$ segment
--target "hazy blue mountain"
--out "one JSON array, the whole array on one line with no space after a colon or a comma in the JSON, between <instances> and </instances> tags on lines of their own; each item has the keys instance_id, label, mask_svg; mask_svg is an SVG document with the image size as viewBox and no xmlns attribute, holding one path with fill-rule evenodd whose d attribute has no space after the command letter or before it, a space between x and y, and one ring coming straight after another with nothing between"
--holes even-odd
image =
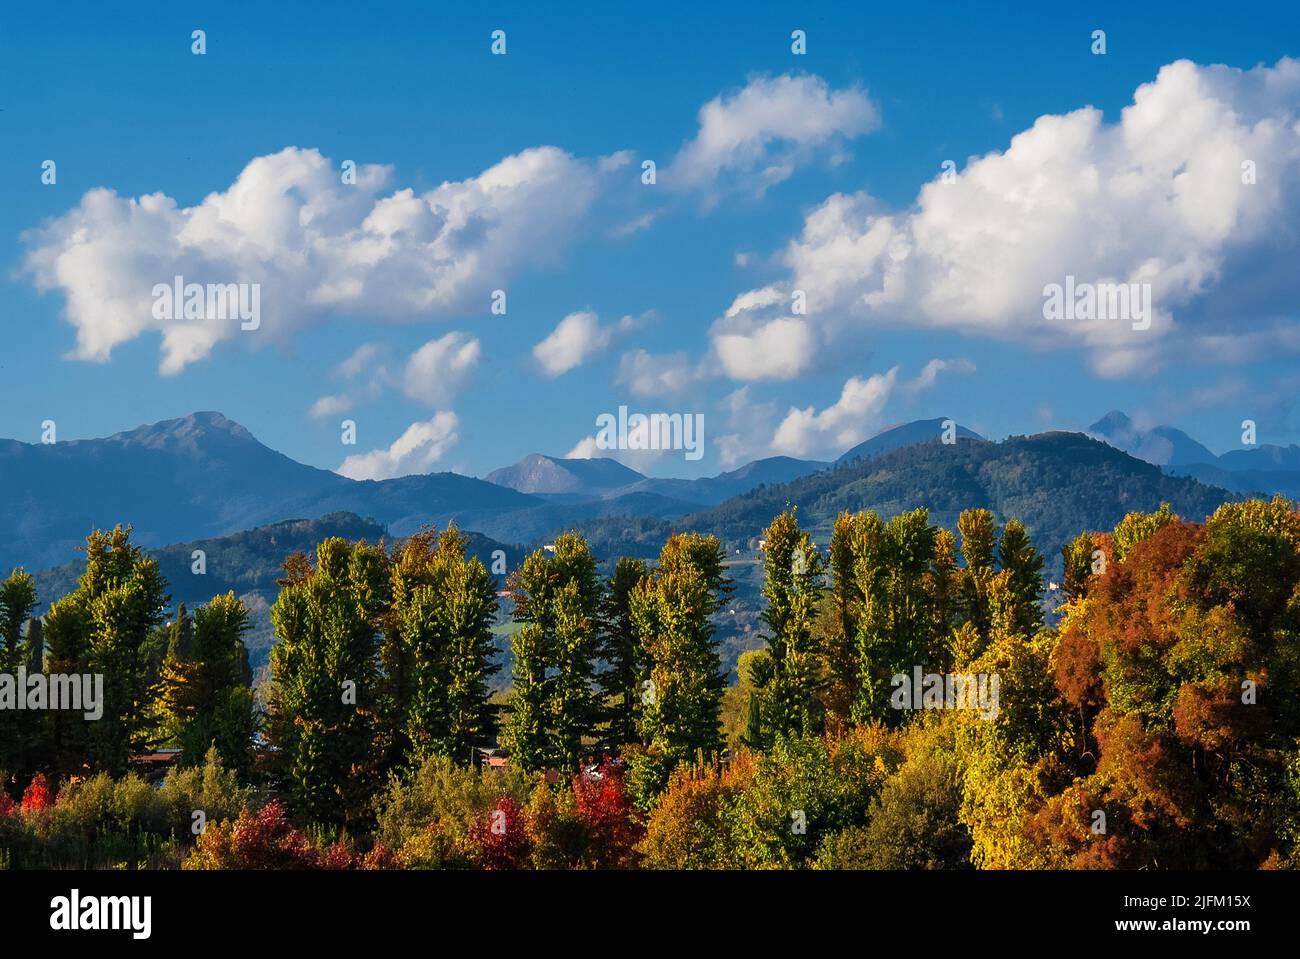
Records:
<instances>
[{"instance_id":1,"label":"hazy blue mountain","mask_svg":"<svg viewBox=\"0 0 1300 959\"><path fill-rule=\"evenodd\" d=\"M1088 428L1089 434L1140 459L1161 466L1176 466L1201 463L1217 464L1219 458L1213 452L1181 430L1168 426L1157 426L1147 430L1138 429L1128 416L1114 409Z\"/></svg>"},{"instance_id":2,"label":"hazy blue mountain","mask_svg":"<svg viewBox=\"0 0 1300 959\"><path fill-rule=\"evenodd\" d=\"M380 481L359 482L297 462L260 444L245 428L216 412L202 412L97 439L35 444L0 439L0 501L6 506L0 517L0 569L22 564L34 570L69 560L91 530L131 522L136 542L148 546L222 535L294 517L314 518L342 510L375 518L403 536L425 523L444 523L453 516L468 529L485 513L536 506L537 499L481 480L445 473Z\"/></svg>"},{"instance_id":3,"label":"hazy blue mountain","mask_svg":"<svg viewBox=\"0 0 1300 959\"><path fill-rule=\"evenodd\" d=\"M1285 447L1269 444L1262 444L1253 448L1231 450L1218 457L1218 464L1228 470L1273 471L1300 474L1300 446L1293 444Z\"/></svg>"},{"instance_id":4,"label":"hazy blue mountain","mask_svg":"<svg viewBox=\"0 0 1300 959\"><path fill-rule=\"evenodd\" d=\"M647 477L609 458L571 459L532 454L510 466L496 470L486 476L488 481L522 492L536 495L551 503L574 505L594 500L616 501L623 507L640 510L648 515L671 515L714 504L764 484L785 482L827 467L829 463L778 456L754 461L734 470L711 477L688 479ZM599 507L594 514L588 510L584 515L608 513L608 507Z\"/></svg>"},{"instance_id":5,"label":"hazy blue mountain","mask_svg":"<svg viewBox=\"0 0 1300 959\"><path fill-rule=\"evenodd\" d=\"M1277 492L1291 499L1300 499L1300 471L1291 471L1260 469L1230 469L1214 464L1188 464L1164 468L1172 475L1191 476L1204 483L1220 487L1239 493L1268 498Z\"/></svg>"},{"instance_id":6,"label":"hazy blue mountain","mask_svg":"<svg viewBox=\"0 0 1300 959\"><path fill-rule=\"evenodd\" d=\"M939 442L943 434L944 417L910 422L888 428L842 454L835 462L840 465L856 459L873 457L895 449L922 443ZM980 440L984 439L979 434L956 423L956 435L960 438Z\"/></svg>"},{"instance_id":7,"label":"hazy blue mountain","mask_svg":"<svg viewBox=\"0 0 1300 959\"><path fill-rule=\"evenodd\" d=\"M1170 474L1193 477L1202 482L1237 493L1264 496L1280 493L1291 498L1300 498L1300 446L1283 447L1267 444L1217 455L1182 431L1170 426L1158 426L1148 430L1139 430L1123 412L1112 411L1089 428L1090 434L1145 461L1161 466Z\"/></svg>"},{"instance_id":8,"label":"hazy blue mountain","mask_svg":"<svg viewBox=\"0 0 1300 959\"><path fill-rule=\"evenodd\" d=\"M932 522L953 528L961 510L977 506L991 509L1000 519L1021 518L1051 565L1059 562L1059 548L1083 529L1111 530L1129 510L1155 510L1167 500L1180 515L1199 521L1234 495L1229 491L1204 485L1192 478L1167 475L1155 466L1082 434L1054 432L993 442L965 438L952 445L926 442L898 448L864 459L854 459L787 483L750 491L714 507L666 522L631 524L601 521L588 527L589 535L605 549L647 555L670 529L697 530L719 534L729 553L751 551L766 524L789 503L798 504L801 524L826 546L834 519L842 511L874 510L886 517L925 505L930 511Z\"/></svg>"},{"instance_id":9,"label":"hazy blue mountain","mask_svg":"<svg viewBox=\"0 0 1300 959\"><path fill-rule=\"evenodd\" d=\"M491 472L485 478L489 482L524 493L597 495L619 489L645 479L644 475L610 458L573 459L552 457L534 452L514 464Z\"/></svg>"},{"instance_id":10,"label":"hazy blue mountain","mask_svg":"<svg viewBox=\"0 0 1300 959\"><path fill-rule=\"evenodd\" d=\"M827 462L796 459L788 456L776 456L754 461L736 469L715 476L690 480L647 478L631 487L630 491L656 492L678 500L704 506L716 504L760 486L787 482L831 466Z\"/></svg>"}]
</instances>

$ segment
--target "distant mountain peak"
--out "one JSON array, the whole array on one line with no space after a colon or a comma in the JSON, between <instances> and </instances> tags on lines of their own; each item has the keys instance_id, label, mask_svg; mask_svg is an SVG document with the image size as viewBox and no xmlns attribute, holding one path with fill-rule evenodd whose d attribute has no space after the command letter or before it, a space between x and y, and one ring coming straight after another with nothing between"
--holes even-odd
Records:
<instances>
[{"instance_id":1,"label":"distant mountain peak","mask_svg":"<svg viewBox=\"0 0 1300 959\"><path fill-rule=\"evenodd\" d=\"M1138 458L1159 466L1168 466L1215 462L1219 459L1213 452L1181 430L1171 426L1159 425L1146 430L1138 428L1129 416L1119 410L1112 410L1087 429L1088 434Z\"/></svg>"},{"instance_id":2,"label":"distant mountain peak","mask_svg":"<svg viewBox=\"0 0 1300 959\"><path fill-rule=\"evenodd\" d=\"M1091 433L1103 433L1119 429L1133 429L1133 423L1129 416L1120 410L1110 410L1087 430Z\"/></svg>"},{"instance_id":3,"label":"distant mountain peak","mask_svg":"<svg viewBox=\"0 0 1300 959\"><path fill-rule=\"evenodd\" d=\"M944 425L950 418L946 417L937 417L932 419L918 420L887 427L870 438L847 451L837 459L836 463L845 463L856 459L874 456L899 448L922 443L939 441L943 437ZM981 435L956 423L956 437L984 441Z\"/></svg>"},{"instance_id":4,"label":"distant mountain peak","mask_svg":"<svg viewBox=\"0 0 1300 959\"><path fill-rule=\"evenodd\" d=\"M142 425L133 429L114 434L107 439L118 444L151 448L180 447L196 448L207 441L218 440L235 441L245 443L258 443L256 439L246 428L217 411L198 411L185 416Z\"/></svg>"},{"instance_id":5,"label":"distant mountain peak","mask_svg":"<svg viewBox=\"0 0 1300 959\"><path fill-rule=\"evenodd\" d=\"M489 482L527 494L597 494L626 486L645 479L644 475L611 458L570 459L532 453L512 465L492 471L484 478Z\"/></svg>"}]
</instances>

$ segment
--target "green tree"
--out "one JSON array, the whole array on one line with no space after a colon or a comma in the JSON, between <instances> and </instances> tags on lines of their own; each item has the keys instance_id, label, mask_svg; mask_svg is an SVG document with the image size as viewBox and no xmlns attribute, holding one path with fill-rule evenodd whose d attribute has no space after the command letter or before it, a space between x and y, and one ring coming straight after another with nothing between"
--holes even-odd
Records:
<instances>
[{"instance_id":1,"label":"green tree","mask_svg":"<svg viewBox=\"0 0 1300 959\"><path fill-rule=\"evenodd\" d=\"M996 523L991 511L981 508L964 510L958 518L958 531L961 537L961 551L964 562L961 579L961 617L963 621L972 623L978 635L986 637L992 620L988 597L989 584L994 575L994 554L996 543Z\"/></svg>"},{"instance_id":2,"label":"green tree","mask_svg":"<svg viewBox=\"0 0 1300 959\"><path fill-rule=\"evenodd\" d=\"M763 591L766 604L762 617L766 626L770 668L762 686L762 738L765 744L775 735L820 733L823 712L819 698L824 667L815 626L817 608L823 590L822 579L824 561L808 534L800 531L795 508L780 513L763 533L765 580Z\"/></svg>"},{"instance_id":3,"label":"green tree","mask_svg":"<svg viewBox=\"0 0 1300 959\"><path fill-rule=\"evenodd\" d=\"M117 526L111 532L94 531L87 539L85 569L74 592L53 603L42 630L49 655L46 665L50 673L86 673L103 676L103 710L100 719L88 722L80 712L51 713L53 767L62 774L89 768L120 775L126 772L132 752L149 746L150 708L153 692L144 649L152 630L162 622L167 588L156 563L130 542L130 527Z\"/></svg>"},{"instance_id":4,"label":"green tree","mask_svg":"<svg viewBox=\"0 0 1300 959\"><path fill-rule=\"evenodd\" d=\"M1042 576L1044 565L1044 558L1033 545L1023 524L1015 519L1006 522L998 546L999 565L1006 578L1013 609L1010 615L1014 630L1022 635L1032 635L1042 626L1043 616L1039 600L1043 589Z\"/></svg>"},{"instance_id":5,"label":"green tree","mask_svg":"<svg viewBox=\"0 0 1300 959\"><path fill-rule=\"evenodd\" d=\"M857 530L854 541L855 571L862 600L856 640L859 681L853 708L853 718L861 724L875 719L897 724L903 719L889 706L893 675L910 674L915 666L925 666L934 652L934 624L933 601L926 587L932 576L938 530L928 523L928 512L923 508L892 517L887 524L869 512Z\"/></svg>"},{"instance_id":6,"label":"green tree","mask_svg":"<svg viewBox=\"0 0 1300 959\"><path fill-rule=\"evenodd\" d=\"M344 823L361 819L377 782L374 709L377 698L377 629L389 602L388 560L382 548L331 537L318 546L314 569L300 553L285 563L286 575L270 615L279 641L270 654L272 683L268 715L268 738L276 750L278 784L299 812L317 822Z\"/></svg>"},{"instance_id":7,"label":"green tree","mask_svg":"<svg viewBox=\"0 0 1300 959\"><path fill-rule=\"evenodd\" d=\"M498 609L494 581L480 561L465 556L465 539L453 525L445 533L425 533L409 538L393 561L391 581L391 606L385 618L381 659L385 673L384 712L391 731L391 764L416 767L435 754L445 756L460 764L475 764L478 748L489 744L495 727L495 711L489 703L489 682L496 669L491 629Z\"/></svg>"},{"instance_id":8,"label":"green tree","mask_svg":"<svg viewBox=\"0 0 1300 959\"><path fill-rule=\"evenodd\" d=\"M637 716L645 667L644 658L634 633L630 609L631 597L638 584L648 575L647 565L641 560L624 556L618 562L605 590L600 612L601 641L600 654L607 668L597 677L602 696L606 702L608 724L605 734L605 742L614 748L637 741Z\"/></svg>"},{"instance_id":9,"label":"green tree","mask_svg":"<svg viewBox=\"0 0 1300 959\"><path fill-rule=\"evenodd\" d=\"M191 621L183 604L179 607L162 673L159 701L163 732L167 740L181 749L180 766L201 765L209 749L214 747L223 766L247 781L251 769L252 749L257 723L251 686L252 676L242 636L248 627L249 613L232 591L199 608Z\"/></svg>"},{"instance_id":10,"label":"green tree","mask_svg":"<svg viewBox=\"0 0 1300 959\"><path fill-rule=\"evenodd\" d=\"M595 560L585 539L577 533L565 533L556 539L551 552L540 550L530 555L509 581L516 619L523 627L514 636L515 671L514 694L505 730L505 742L516 762L531 770L553 763L570 772L578 768L590 740L596 738L602 717L600 693L595 678L601 643L599 624L602 586L597 575Z\"/></svg>"},{"instance_id":11,"label":"green tree","mask_svg":"<svg viewBox=\"0 0 1300 959\"><path fill-rule=\"evenodd\" d=\"M639 725L643 742L670 767L680 762L694 760L699 754L716 755L722 748L719 712L725 684L714 634L713 620L731 587L724 574L722 549L716 537L678 533L668 539L654 570L634 591L630 605L634 627L649 664L649 685L645 690Z\"/></svg>"},{"instance_id":12,"label":"green tree","mask_svg":"<svg viewBox=\"0 0 1300 959\"><path fill-rule=\"evenodd\" d=\"M22 631L36 605L37 597L32 578L21 569L15 569L0 586L0 673L15 674L19 666L30 667L32 626L25 639ZM25 779L28 774L27 755L36 753L41 724L39 715L6 709L0 711L0 769ZM35 637L39 643L40 629L36 626Z\"/></svg>"}]
</instances>

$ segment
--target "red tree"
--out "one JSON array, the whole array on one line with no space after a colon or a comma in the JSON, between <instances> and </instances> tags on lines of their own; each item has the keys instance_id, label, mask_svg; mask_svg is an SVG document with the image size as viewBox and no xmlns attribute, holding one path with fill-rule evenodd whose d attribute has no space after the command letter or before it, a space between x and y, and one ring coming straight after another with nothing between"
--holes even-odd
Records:
<instances>
[{"instance_id":1,"label":"red tree","mask_svg":"<svg viewBox=\"0 0 1300 959\"><path fill-rule=\"evenodd\" d=\"M37 773L30 784L24 792L21 802L21 809L24 814L46 809L53 805L53 801L47 785L44 773Z\"/></svg>"},{"instance_id":2,"label":"red tree","mask_svg":"<svg viewBox=\"0 0 1300 959\"><path fill-rule=\"evenodd\" d=\"M642 829L633 818L633 808L624 786L621 770L606 758L595 774L590 776L583 771L574 776L572 783L577 807L585 825L588 838L586 857L590 866L597 868L629 868L635 865L634 847L641 837Z\"/></svg>"},{"instance_id":3,"label":"red tree","mask_svg":"<svg viewBox=\"0 0 1300 959\"><path fill-rule=\"evenodd\" d=\"M501 796L488 816L475 821L471 829L469 838L475 859L486 869L499 870L522 868L526 865L531 849L523 814L509 796Z\"/></svg>"}]
</instances>

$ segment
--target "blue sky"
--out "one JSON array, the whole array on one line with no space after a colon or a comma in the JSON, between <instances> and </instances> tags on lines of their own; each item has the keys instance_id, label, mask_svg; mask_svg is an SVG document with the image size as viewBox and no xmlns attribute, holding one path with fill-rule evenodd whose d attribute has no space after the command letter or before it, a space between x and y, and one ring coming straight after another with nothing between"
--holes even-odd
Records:
<instances>
[{"instance_id":1,"label":"blue sky","mask_svg":"<svg viewBox=\"0 0 1300 959\"><path fill-rule=\"evenodd\" d=\"M1241 419L1258 420L1261 442L1300 442L1295 375L1297 91L1295 6L1182 4L1141 11L1114 4L1067 12L1006 5L746 4L731 11L700 4L567 4L550 14L533 4L384 4L132 4L125 12L87 3L13 8L0 29L0 245L6 329L0 363L0 436L37 441L43 419L57 422L60 440L96 436L205 408L220 410L296 460L373 476L444 468L479 475L531 452L590 451L596 415L618 409L704 413L706 454L698 463L673 455L627 459L655 475L705 475L772 452L828 458L892 422L945 414L989 436L1086 426L1110 408L1184 428L1218 452L1239 446ZM255 334L212 326L167 369L148 291L180 263L200 282L261 281L267 303ZM1113 328L1043 329L1038 288L1069 273L1085 279L1152 277L1158 318L1150 338ZM375 188L335 185L344 159L388 169ZM870 240L885 235L910 256L891 274ZM172 210L131 219L129 199L162 193ZM1241 187L1235 169L1244 155L1258 164L1258 183ZM1143 112L1124 127L1120 112L1152 83ZM808 314L789 316L792 291L807 286ZM211 204L244 174L245 200ZM285 200L294 229L271 217L269 197ZM507 315L491 315L489 291L507 290ZM341 420L357 422L357 445L340 444ZM940 168L951 158L959 178L944 195ZM492 30L506 30L507 55L490 54ZM1106 30L1106 55L1090 52L1092 30ZM807 55L791 53L794 29L807 31ZM191 53L192 30L206 30L207 53ZM357 265L362 233L379 257ZM56 161L57 183L41 184L41 164ZM640 182L645 159L657 163L657 183ZM465 220L447 232L440 203ZM1037 135L1013 152L1012 138L1034 127ZM764 304L725 315L741 297Z\"/></svg>"}]
</instances>

